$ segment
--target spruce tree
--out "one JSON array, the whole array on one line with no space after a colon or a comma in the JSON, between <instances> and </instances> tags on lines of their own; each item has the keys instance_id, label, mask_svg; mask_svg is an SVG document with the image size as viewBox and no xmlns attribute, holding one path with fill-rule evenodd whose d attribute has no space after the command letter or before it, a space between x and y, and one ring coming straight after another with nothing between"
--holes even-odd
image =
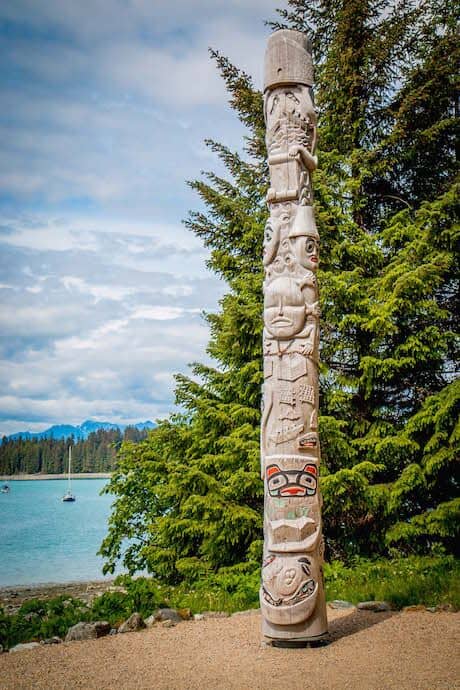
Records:
<instances>
[{"instance_id":1,"label":"spruce tree","mask_svg":"<svg viewBox=\"0 0 460 690\"><path fill-rule=\"evenodd\" d=\"M458 228L455 224L457 174L454 67L458 54L453 11L446 2L392 3L373 0L291 0L272 27L305 30L313 39L320 127L319 171L315 174L316 210L322 247L319 277L322 304L320 429L323 458L324 523L329 557L386 554L392 549L453 548L458 522L458 481L453 470L458 453L458 384L455 380L455 335L458 331ZM217 366L193 365L193 378L177 376L176 400L185 412L172 415L139 444L124 443L108 491L116 495L108 533L100 549L109 572L123 553L124 539L130 539L124 563L132 571L142 567L171 582L230 567L240 571L257 567L261 542L263 488L259 476L259 443L262 307L262 236L267 213L264 201L268 180L265 158L262 94L255 90L250 77L217 52L212 52L229 91L230 103L248 130L243 157L214 141L206 142L229 171L226 179L211 172L190 184L205 203L208 212L192 213L186 224L211 249L210 267L228 283L219 313L206 316L212 333L208 349Z\"/></svg>"}]
</instances>

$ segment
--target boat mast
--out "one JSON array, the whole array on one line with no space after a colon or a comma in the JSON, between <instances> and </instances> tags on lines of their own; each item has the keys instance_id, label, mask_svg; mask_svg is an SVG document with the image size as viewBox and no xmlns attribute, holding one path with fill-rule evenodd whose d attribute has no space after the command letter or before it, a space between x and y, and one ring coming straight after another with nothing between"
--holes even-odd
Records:
<instances>
[{"instance_id":1,"label":"boat mast","mask_svg":"<svg viewBox=\"0 0 460 690\"><path fill-rule=\"evenodd\" d=\"M68 469L68 493L71 493L71 475L71 446L69 446Z\"/></svg>"}]
</instances>

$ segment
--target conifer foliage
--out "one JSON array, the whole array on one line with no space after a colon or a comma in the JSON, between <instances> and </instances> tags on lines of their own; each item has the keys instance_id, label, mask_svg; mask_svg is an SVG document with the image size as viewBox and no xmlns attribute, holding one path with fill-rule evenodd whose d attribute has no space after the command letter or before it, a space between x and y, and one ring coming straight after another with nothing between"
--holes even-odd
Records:
<instances>
[{"instance_id":1,"label":"conifer foliage","mask_svg":"<svg viewBox=\"0 0 460 690\"><path fill-rule=\"evenodd\" d=\"M304 30L313 38L320 130L319 171L315 174L316 212L322 247L319 277L322 307L321 364L321 419L323 515L329 557L454 549L459 521L458 477L460 389L457 377L459 293L457 201L458 193L456 94L453 74L458 57L453 6L439 0L400 3L375 0L292 0L270 27ZM108 490L116 496L108 534L101 547L108 572L123 555L125 539L130 539L124 559L131 572L142 567L169 581L200 577L218 569L242 571L257 568L261 543L263 487L259 477L259 413L261 381L262 239L267 213L264 200L268 179L265 157L262 94L254 89L251 78L217 52L211 52L229 91L230 103L248 130L243 157L214 141L206 142L229 171L225 179L211 172L191 184L206 205L207 212L191 213L186 225L211 249L210 267L229 285L219 313L207 315L212 335L208 348L216 368L195 364L192 378L177 376L176 397L184 412L172 415L139 444L124 443Z\"/></svg>"}]
</instances>

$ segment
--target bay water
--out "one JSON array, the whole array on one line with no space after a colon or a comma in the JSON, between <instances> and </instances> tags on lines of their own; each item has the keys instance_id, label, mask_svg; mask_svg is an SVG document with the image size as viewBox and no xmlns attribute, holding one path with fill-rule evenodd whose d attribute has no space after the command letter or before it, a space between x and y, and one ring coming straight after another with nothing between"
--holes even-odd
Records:
<instances>
[{"instance_id":1,"label":"bay water","mask_svg":"<svg viewBox=\"0 0 460 690\"><path fill-rule=\"evenodd\" d=\"M0 586L25 585L49 582L65 582L103 579L102 571L103 559L96 555L102 541L107 532L107 522L113 497L99 494L108 479L82 479L72 481L72 491L76 496L76 502L62 502L62 497L67 488L67 480L35 480L9 481L10 493L6 494L0 493Z\"/></svg>"}]
</instances>

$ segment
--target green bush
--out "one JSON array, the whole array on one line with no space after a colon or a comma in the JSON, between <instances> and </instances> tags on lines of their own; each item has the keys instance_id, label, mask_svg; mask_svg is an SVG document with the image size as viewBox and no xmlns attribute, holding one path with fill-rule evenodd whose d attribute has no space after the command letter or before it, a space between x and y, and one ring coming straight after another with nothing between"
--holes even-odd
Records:
<instances>
[{"instance_id":1,"label":"green bush","mask_svg":"<svg viewBox=\"0 0 460 690\"><path fill-rule=\"evenodd\" d=\"M68 628L80 621L90 620L90 612L87 606L80 600L64 596L60 596L49 600L30 599L23 604L15 615L10 616L1 611L0 616L0 643L5 648L9 648L19 643L34 640L40 640L55 636L64 637L67 632Z\"/></svg>"}]
</instances>

